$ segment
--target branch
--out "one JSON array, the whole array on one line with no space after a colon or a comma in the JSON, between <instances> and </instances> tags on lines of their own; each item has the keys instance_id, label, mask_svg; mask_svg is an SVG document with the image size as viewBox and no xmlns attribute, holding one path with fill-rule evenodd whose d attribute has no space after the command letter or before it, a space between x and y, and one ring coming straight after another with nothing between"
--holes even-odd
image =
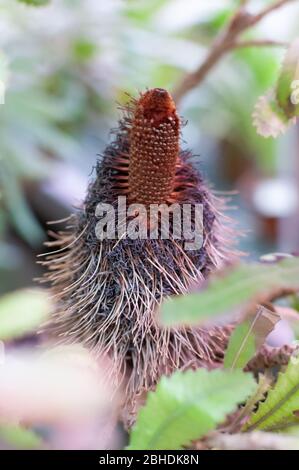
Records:
<instances>
[{"instance_id":1,"label":"branch","mask_svg":"<svg viewBox=\"0 0 299 470\"><path fill-rule=\"evenodd\" d=\"M240 6L227 26L216 38L211 47L205 59L194 72L186 74L174 89L173 94L174 99L178 103L187 92L194 88L203 81L208 73L222 58L228 52L237 48L243 47L277 46L286 44L268 40L252 41L239 41L238 37L248 29L255 25L272 12L295 0L278 0L260 12L260 13L253 15L247 12L245 8L246 2L242 2Z\"/></svg>"},{"instance_id":2,"label":"branch","mask_svg":"<svg viewBox=\"0 0 299 470\"><path fill-rule=\"evenodd\" d=\"M295 0L279 0L270 5L263 10L258 14L257 13L254 17L254 22L249 26L252 26L259 22L266 16L267 16L274 11L293 1L297 1Z\"/></svg>"},{"instance_id":3,"label":"branch","mask_svg":"<svg viewBox=\"0 0 299 470\"><path fill-rule=\"evenodd\" d=\"M232 49L244 48L253 47L282 47L287 48L289 43L281 41L270 40L264 39L266 40L249 40L237 41L233 44Z\"/></svg>"}]
</instances>

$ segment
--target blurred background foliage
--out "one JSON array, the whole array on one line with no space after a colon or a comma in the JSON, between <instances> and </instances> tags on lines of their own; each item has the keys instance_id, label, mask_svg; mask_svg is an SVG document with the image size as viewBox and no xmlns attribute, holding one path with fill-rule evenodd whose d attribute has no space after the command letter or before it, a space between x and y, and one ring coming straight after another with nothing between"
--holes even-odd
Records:
<instances>
[{"instance_id":1,"label":"blurred background foliage","mask_svg":"<svg viewBox=\"0 0 299 470\"><path fill-rule=\"evenodd\" d=\"M119 113L117 106L127 102L127 93L134 95L148 87L163 87L172 90L183 74L195 69L204 57L215 36L232 15L239 2L235 0L216 0L209 2L174 0L79 0L25 1L0 0L0 79L6 83L5 102L0 108L0 286L2 292L31 284L38 271L35 262L36 253L43 251L42 243L46 238L46 222L64 217L73 207L81 204L93 164L109 140L109 130L115 126ZM259 137L252 125L251 115L257 98L275 82L284 52L281 48L247 48L230 53L213 69L203 84L185 96L179 111L189 123L183 130L183 139L199 158L201 169L214 187L220 190L239 190L232 203L239 206L232 214L249 233L240 245L255 258L262 252L272 250L297 250L299 246L298 232L294 232L294 220L299 218L297 205L289 203L287 198L298 199L298 129L294 128L282 138L276 140ZM295 3L272 15L248 33L245 39L265 37L288 42L298 34L299 4ZM270 2L252 0L249 4L254 11ZM276 184L276 196L272 198L271 187L259 187L263 182ZM37 8L24 3L47 4ZM272 210L276 204L281 212Z\"/></svg>"}]
</instances>

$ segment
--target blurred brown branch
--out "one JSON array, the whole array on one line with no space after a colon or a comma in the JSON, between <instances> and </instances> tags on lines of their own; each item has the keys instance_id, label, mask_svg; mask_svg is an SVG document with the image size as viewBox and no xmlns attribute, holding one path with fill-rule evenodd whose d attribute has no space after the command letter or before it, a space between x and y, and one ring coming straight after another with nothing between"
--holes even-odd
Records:
<instances>
[{"instance_id":1,"label":"blurred brown branch","mask_svg":"<svg viewBox=\"0 0 299 470\"><path fill-rule=\"evenodd\" d=\"M271 40L272 39L265 39L263 40L245 40L235 41L234 45L233 45L232 49L242 48L249 47L283 47L287 48L288 47L288 43L287 42Z\"/></svg>"},{"instance_id":2,"label":"blurred brown branch","mask_svg":"<svg viewBox=\"0 0 299 470\"><path fill-rule=\"evenodd\" d=\"M285 43L281 43L273 40L258 40L240 41L239 36L247 30L255 25L272 12L282 7L287 4L298 0L279 0L263 9L260 13L254 14L250 14L246 9L247 1L242 3L224 30L217 36L210 49L205 59L194 72L189 73L185 75L174 89L173 94L174 99L178 103L186 93L201 83L205 78L208 73L219 60L228 52L237 48L244 47L279 46L285 46Z\"/></svg>"}]
</instances>

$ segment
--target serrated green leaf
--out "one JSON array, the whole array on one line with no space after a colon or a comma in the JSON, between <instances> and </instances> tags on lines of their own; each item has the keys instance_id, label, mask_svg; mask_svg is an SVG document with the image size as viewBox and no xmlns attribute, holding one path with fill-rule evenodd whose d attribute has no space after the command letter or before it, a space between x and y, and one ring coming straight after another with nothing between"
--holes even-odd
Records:
<instances>
[{"instance_id":1,"label":"serrated green leaf","mask_svg":"<svg viewBox=\"0 0 299 470\"><path fill-rule=\"evenodd\" d=\"M280 317L277 313L259 305L258 311L253 315L252 313L246 320L236 327L230 338L228 346L225 354L224 363L224 367L232 369L239 368L243 368L255 354L264 342L266 338L273 329Z\"/></svg>"},{"instance_id":2,"label":"serrated green leaf","mask_svg":"<svg viewBox=\"0 0 299 470\"><path fill-rule=\"evenodd\" d=\"M145 405L140 411L130 437L129 450L143 449L141 450L177 449L204 435L223 422L228 414L234 411L237 405L245 400L256 389L256 384L252 376L239 370L231 371L200 369L196 371L177 372L169 377L162 377L155 392L150 392Z\"/></svg>"},{"instance_id":3,"label":"serrated green leaf","mask_svg":"<svg viewBox=\"0 0 299 470\"><path fill-rule=\"evenodd\" d=\"M278 289L286 288L299 289L299 258L295 257L282 260L276 264L241 264L230 271L225 273L212 279L206 289L198 292L187 295L174 297L167 300L162 304L161 313L161 320L163 324L168 326L190 324L199 324L204 322L208 319L227 313L231 314L240 310L246 310L248 306L254 303L262 303L266 301L270 295Z\"/></svg>"},{"instance_id":4,"label":"serrated green leaf","mask_svg":"<svg viewBox=\"0 0 299 470\"><path fill-rule=\"evenodd\" d=\"M269 393L265 402L261 403L257 412L252 414L248 422L243 429L246 431L250 431L255 429L270 430L273 428L279 428L279 425L285 426L287 422L296 422L297 419L294 413L299 409L299 359L296 357L292 357L285 372L279 374L277 382L274 387Z\"/></svg>"},{"instance_id":5,"label":"serrated green leaf","mask_svg":"<svg viewBox=\"0 0 299 470\"><path fill-rule=\"evenodd\" d=\"M35 331L50 313L50 303L47 295L42 289L34 289L30 290L25 289L6 294L0 298L0 340L8 340L16 338Z\"/></svg>"},{"instance_id":6,"label":"serrated green leaf","mask_svg":"<svg viewBox=\"0 0 299 470\"><path fill-rule=\"evenodd\" d=\"M236 418L229 427L229 432L233 432L237 429L240 429L240 425L256 408L257 403L264 399L265 395L269 389L271 385L271 381L269 377L260 373L257 380L258 381L256 390L247 400L245 405L238 414Z\"/></svg>"},{"instance_id":7,"label":"serrated green leaf","mask_svg":"<svg viewBox=\"0 0 299 470\"><path fill-rule=\"evenodd\" d=\"M43 444L41 438L33 431L16 424L2 424L0 427L0 439L6 443L11 447L15 449L20 449L24 450L41 448Z\"/></svg>"}]
</instances>

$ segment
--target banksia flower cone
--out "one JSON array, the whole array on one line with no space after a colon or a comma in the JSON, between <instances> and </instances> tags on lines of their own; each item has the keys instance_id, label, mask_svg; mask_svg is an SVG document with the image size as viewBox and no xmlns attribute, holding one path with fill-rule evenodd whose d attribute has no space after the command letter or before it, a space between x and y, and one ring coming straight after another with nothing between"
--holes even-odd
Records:
<instances>
[{"instance_id":1,"label":"banksia flower cone","mask_svg":"<svg viewBox=\"0 0 299 470\"><path fill-rule=\"evenodd\" d=\"M126 386L124 409L125 421L130 424L130 411L134 416L134 407L142 393L154 388L160 376L181 368L211 367L221 359L227 338L227 329L218 327L209 330L197 328L169 329L161 328L157 323L155 312L166 296L185 293L192 287L199 285L211 272L229 262L231 254L228 232L221 213L223 202L214 196L206 186L200 174L191 162L192 154L180 148L180 122L174 102L168 92L162 89L152 89L141 95L137 101L133 99L125 109L114 139L97 163L95 178L89 186L83 209L69 219L67 230L55 235L55 241L48 244L58 249L48 255L44 263L48 268L46 280L51 282L53 291L57 299L57 308L48 326L48 330L54 339L66 342L81 342L94 350L96 354L109 356L112 361L112 374L117 384ZM149 221L149 211L152 204L163 204L164 208L176 203L181 211L184 204L191 205L191 228L197 229L194 209L197 204L201 205L203 212L202 224L203 242L194 249L186 249L186 237L176 238L173 220L170 216L169 238L163 237L158 217L155 222ZM146 209L146 215L141 221L146 227L147 234L158 227L156 238L119 236L114 239L102 237L97 233L97 208L99 203L109 204L115 209L121 196L136 208L124 217L116 216L115 225L133 222L141 203Z\"/></svg>"}]
</instances>

